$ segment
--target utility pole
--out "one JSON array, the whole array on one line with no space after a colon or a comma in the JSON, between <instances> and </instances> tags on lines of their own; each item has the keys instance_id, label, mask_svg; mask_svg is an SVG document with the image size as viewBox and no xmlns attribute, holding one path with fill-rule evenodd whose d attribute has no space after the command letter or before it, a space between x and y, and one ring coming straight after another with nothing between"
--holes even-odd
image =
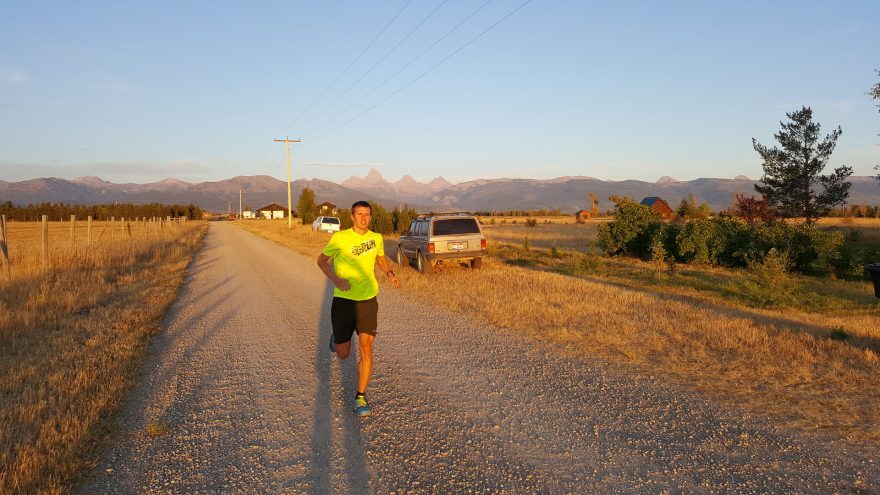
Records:
<instances>
[{"instance_id":1,"label":"utility pole","mask_svg":"<svg viewBox=\"0 0 880 495\"><path fill-rule=\"evenodd\" d=\"M276 142L284 142L286 145L287 176L288 217L288 227L290 231L292 228L292 207L291 190L290 175L291 177L290 168L290 143L295 142L301 142L301 140L290 140L288 137L282 140L278 139L273 140Z\"/></svg>"},{"instance_id":2,"label":"utility pole","mask_svg":"<svg viewBox=\"0 0 880 495\"><path fill-rule=\"evenodd\" d=\"M238 219L241 220L242 218L242 191L240 188L239 193L239 212Z\"/></svg>"}]
</instances>

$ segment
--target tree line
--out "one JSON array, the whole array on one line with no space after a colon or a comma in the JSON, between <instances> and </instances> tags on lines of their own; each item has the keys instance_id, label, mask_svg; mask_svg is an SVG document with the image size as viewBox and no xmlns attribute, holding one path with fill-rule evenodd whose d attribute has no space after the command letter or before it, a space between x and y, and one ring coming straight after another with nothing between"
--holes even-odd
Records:
<instances>
[{"instance_id":1,"label":"tree line","mask_svg":"<svg viewBox=\"0 0 880 495\"><path fill-rule=\"evenodd\" d=\"M108 220L112 218L149 218L153 217L162 218L170 216L174 218L186 218L192 220L202 219L202 210L194 204L181 205L177 204L168 205L159 203L139 204L108 204L86 205L47 202L22 206L17 206L10 201L0 202L0 215L5 215L7 220L20 221L40 221L43 215L47 215L49 220L57 221L69 219L71 215L75 215L77 219L86 219L89 215L95 220Z\"/></svg>"},{"instance_id":2,"label":"tree line","mask_svg":"<svg viewBox=\"0 0 880 495\"><path fill-rule=\"evenodd\" d=\"M400 233L406 230L411 222L418 214L416 210L406 205L396 207L390 211L375 201L368 201L371 206L372 211L369 229L380 234ZM314 190L306 186L302 191L297 204L297 212L303 225L309 225L318 217L318 211ZM340 229L344 230L352 227L351 210L347 208L339 208L335 216L340 219Z\"/></svg>"}]
</instances>

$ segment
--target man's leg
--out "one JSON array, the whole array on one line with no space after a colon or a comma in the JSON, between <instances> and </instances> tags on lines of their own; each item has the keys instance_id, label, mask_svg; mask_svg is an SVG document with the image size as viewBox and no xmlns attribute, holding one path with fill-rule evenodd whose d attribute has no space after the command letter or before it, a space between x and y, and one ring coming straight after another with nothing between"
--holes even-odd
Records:
<instances>
[{"instance_id":1,"label":"man's leg","mask_svg":"<svg viewBox=\"0 0 880 495\"><path fill-rule=\"evenodd\" d=\"M355 317L355 313L354 302L343 298L334 297L331 306L331 320L333 331L333 350L340 359L345 359L349 356L351 347L351 337L354 333ZM338 340L346 340L340 344Z\"/></svg>"},{"instance_id":2,"label":"man's leg","mask_svg":"<svg viewBox=\"0 0 880 495\"><path fill-rule=\"evenodd\" d=\"M371 376L372 366L373 362L372 347L375 336L365 333L359 333L359 354L358 393L365 393L368 384ZM339 351L339 345L337 345L337 354Z\"/></svg>"},{"instance_id":3,"label":"man's leg","mask_svg":"<svg viewBox=\"0 0 880 495\"><path fill-rule=\"evenodd\" d=\"M336 343L334 344L334 348L337 356L341 359L345 359L349 356L351 347L351 340L340 344Z\"/></svg>"}]
</instances>

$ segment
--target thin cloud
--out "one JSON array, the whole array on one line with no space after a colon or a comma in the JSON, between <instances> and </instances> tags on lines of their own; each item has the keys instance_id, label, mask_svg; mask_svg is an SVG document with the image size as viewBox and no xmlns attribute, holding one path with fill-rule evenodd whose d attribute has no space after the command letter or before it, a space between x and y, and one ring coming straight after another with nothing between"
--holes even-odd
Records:
<instances>
[{"instance_id":1,"label":"thin cloud","mask_svg":"<svg viewBox=\"0 0 880 495\"><path fill-rule=\"evenodd\" d=\"M13 84L22 84L26 83L29 79L28 75L22 71L13 69L0 68L0 83Z\"/></svg>"}]
</instances>

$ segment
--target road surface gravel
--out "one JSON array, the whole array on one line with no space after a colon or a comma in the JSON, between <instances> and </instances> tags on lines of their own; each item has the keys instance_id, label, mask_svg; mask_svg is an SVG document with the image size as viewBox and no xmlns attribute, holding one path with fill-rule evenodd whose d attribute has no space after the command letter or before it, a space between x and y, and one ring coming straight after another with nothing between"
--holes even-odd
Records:
<instances>
[{"instance_id":1,"label":"road surface gravel","mask_svg":"<svg viewBox=\"0 0 880 495\"><path fill-rule=\"evenodd\" d=\"M418 303L387 285L382 288L374 376L367 393L374 414L362 419L351 413L356 381L356 359L341 361L328 351L331 286L312 260L230 224L212 223L178 298L167 315L163 331L152 343L143 374L124 404L96 468L77 489L82 493L145 494L175 493L306 494L378 493L382 494L683 493L880 493L877 453L780 429L770 421L725 407L679 385L513 333L456 313Z\"/></svg>"}]
</instances>

